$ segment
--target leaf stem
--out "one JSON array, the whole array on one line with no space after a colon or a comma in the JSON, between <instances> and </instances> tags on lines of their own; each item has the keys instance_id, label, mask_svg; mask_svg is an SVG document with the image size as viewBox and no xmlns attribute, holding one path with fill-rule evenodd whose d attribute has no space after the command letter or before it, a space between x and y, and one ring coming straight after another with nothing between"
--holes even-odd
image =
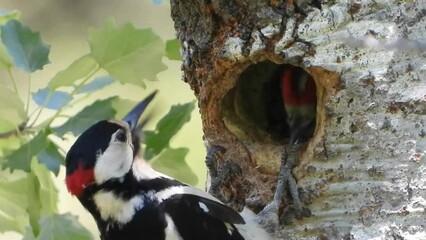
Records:
<instances>
[{"instance_id":1,"label":"leaf stem","mask_svg":"<svg viewBox=\"0 0 426 240\"><path fill-rule=\"evenodd\" d=\"M26 109L26 113L28 117L29 109L30 96L31 90L31 74L29 74L28 77L28 87L27 96Z\"/></svg>"},{"instance_id":2,"label":"leaf stem","mask_svg":"<svg viewBox=\"0 0 426 240\"><path fill-rule=\"evenodd\" d=\"M66 102L72 99L72 98L84 84L94 76L100 69L99 65L95 70L84 78L73 90L68 97L68 98L66 101ZM70 105L65 105L65 106L64 106L57 110L53 117L48 121L47 125L50 126L53 121L60 115L64 108L66 106L68 107ZM36 123L42 112L44 108L44 106L40 109L40 110L37 115L33 121L30 125L31 128L35 123ZM44 104L44 105L47 104L49 97L48 97Z\"/></svg>"},{"instance_id":3,"label":"leaf stem","mask_svg":"<svg viewBox=\"0 0 426 240\"><path fill-rule=\"evenodd\" d=\"M11 68L7 68L7 71L12 81L12 83L14 87L14 89L18 96L19 96L19 94L17 86L16 81Z\"/></svg>"},{"instance_id":4,"label":"leaf stem","mask_svg":"<svg viewBox=\"0 0 426 240\"><path fill-rule=\"evenodd\" d=\"M96 74L100 69L99 65L95 70L83 79L73 90L68 97L67 102L72 99L73 96L80 90L82 86ZM48 123L47 125L50 126L53 121L61 114L64 108L63 107L59 109L58 110Z\"/></svg>"},{"instance_id":5,"label":"leaf stem","mask_svg":"<svg viewBox=\"0 0 426 240\"><path fill-rule=\"evenodd\" d=\"M5 139L15 135L21 137L21 130L22 132L25 128L26 123L22 123L13 130L6 132L0 133L0 139Z\"/></svg>"}]
</instances>

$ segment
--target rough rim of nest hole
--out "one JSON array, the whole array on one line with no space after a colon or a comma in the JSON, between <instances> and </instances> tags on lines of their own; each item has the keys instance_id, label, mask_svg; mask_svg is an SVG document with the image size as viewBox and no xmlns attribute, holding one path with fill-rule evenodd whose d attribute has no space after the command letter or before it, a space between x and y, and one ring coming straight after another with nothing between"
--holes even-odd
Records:
<instances>
[{"instance_id":1,"label":"rough rim of nest hole","mask_svg":"<svg viewBox=\"0 0 426 240\"><path fill-rule=\"evenodd\" d=\"M225 96L222 103L222 113L225 124L229 131L233 133L239 140L244 141L262 142L263 143L273 142L286 143L290 135L290 130L287 121L287 117L283 102L281 88L281 77L284 68L288 67L290 64L279 64L266 60L249 66L239 75L236 84ZM297 71L307 72L301 68L296 66Z\"/></svg>"}]
</instances>

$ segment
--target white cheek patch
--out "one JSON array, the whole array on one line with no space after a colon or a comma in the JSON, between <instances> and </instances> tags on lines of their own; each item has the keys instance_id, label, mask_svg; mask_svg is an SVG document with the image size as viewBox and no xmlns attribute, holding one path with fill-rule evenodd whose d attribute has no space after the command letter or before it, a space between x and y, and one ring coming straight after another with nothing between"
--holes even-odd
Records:
<instances>
[{"instance_id":1,"label":"white cheek patch","mask_svg":"<svg viewBox=\"0 0 426 240\"><path fill-rule=\"evenodd\" d=\"M127 201L117 197L114 193L101 191L94 195L94 201L100 213L102 219L106 221L111 219L115 221L120 224L125 224L131 221L135 213L139 210L144 207L144 202L142 197L138 195L134 197Z\"/></svg>"},{"instance_id":2,"label":"white cheek patch","mask_svg":"<svg viewBox=\"0 0 426 240\"><path fill-rule=\"evenodd\" d=\"M100 184L110 179L123 177L131 168L133 160L133 151L131 146L125 143L119 142L111 142L107 149L100 155L99 155L95 165L94 172L96 183Z\"/></svg>"}]
</instances>

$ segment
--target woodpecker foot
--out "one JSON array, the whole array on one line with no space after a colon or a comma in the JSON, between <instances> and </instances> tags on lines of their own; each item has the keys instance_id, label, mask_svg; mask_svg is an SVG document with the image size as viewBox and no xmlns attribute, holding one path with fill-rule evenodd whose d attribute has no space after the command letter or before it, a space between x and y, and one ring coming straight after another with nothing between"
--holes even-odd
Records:
<instances>
[{"instance_id":1,"label":"woodpecker foot","mask_svg":"<svg viewBox=\"0 0 426 240\"><path fill-rule=\"evenodd\" d=\"M300 220L304 218L309 217L312 215L311 211L307 208L303 206L299 207L297 207L294 205L288 205L284 210L279 219L280 223L284 225L289 225L295 220Z\"/></svg>"},{"instance_id":2,"label":"woodpecker foot","mask_svg":"<svg viewBox=\"0 0 426 240\"><path fill-rule=\"evenodd\" d=\"M259 223L263 225L267 229L273 233L279 226L280 222L289 224L293 219L300 219L311 216L310 210L304 207L300 199L296 181L291 171L294 166L298 145L296 144L291 147L290 154L285 151L282 156L281 163L280 171L278 177L277 186L274 198L270 203L266 205L264 209L258 214L259 218ZM286 187L288 187L288 191L293 201L293 204L287 206L282 215L279 215L279 208L281 204L283 195L286 191Z\"/></svg>"}]
</instances>

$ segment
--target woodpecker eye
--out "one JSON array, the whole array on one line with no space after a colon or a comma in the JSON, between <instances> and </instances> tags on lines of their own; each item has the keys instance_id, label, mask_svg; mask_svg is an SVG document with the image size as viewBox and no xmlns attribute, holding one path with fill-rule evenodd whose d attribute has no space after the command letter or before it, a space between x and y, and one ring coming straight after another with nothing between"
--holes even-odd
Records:
<instances>
[{"instance_id":1,"label":"woodpecker eye","mask_svg":"<svg viewBox=\"0 0 426 240\"><path fill-rule=\"evenodd\" d=\"M116 135L116 140L120 141L121 142L126 142L126 135L123 131L119 131Z\"/></svg>"}]
</instances>

